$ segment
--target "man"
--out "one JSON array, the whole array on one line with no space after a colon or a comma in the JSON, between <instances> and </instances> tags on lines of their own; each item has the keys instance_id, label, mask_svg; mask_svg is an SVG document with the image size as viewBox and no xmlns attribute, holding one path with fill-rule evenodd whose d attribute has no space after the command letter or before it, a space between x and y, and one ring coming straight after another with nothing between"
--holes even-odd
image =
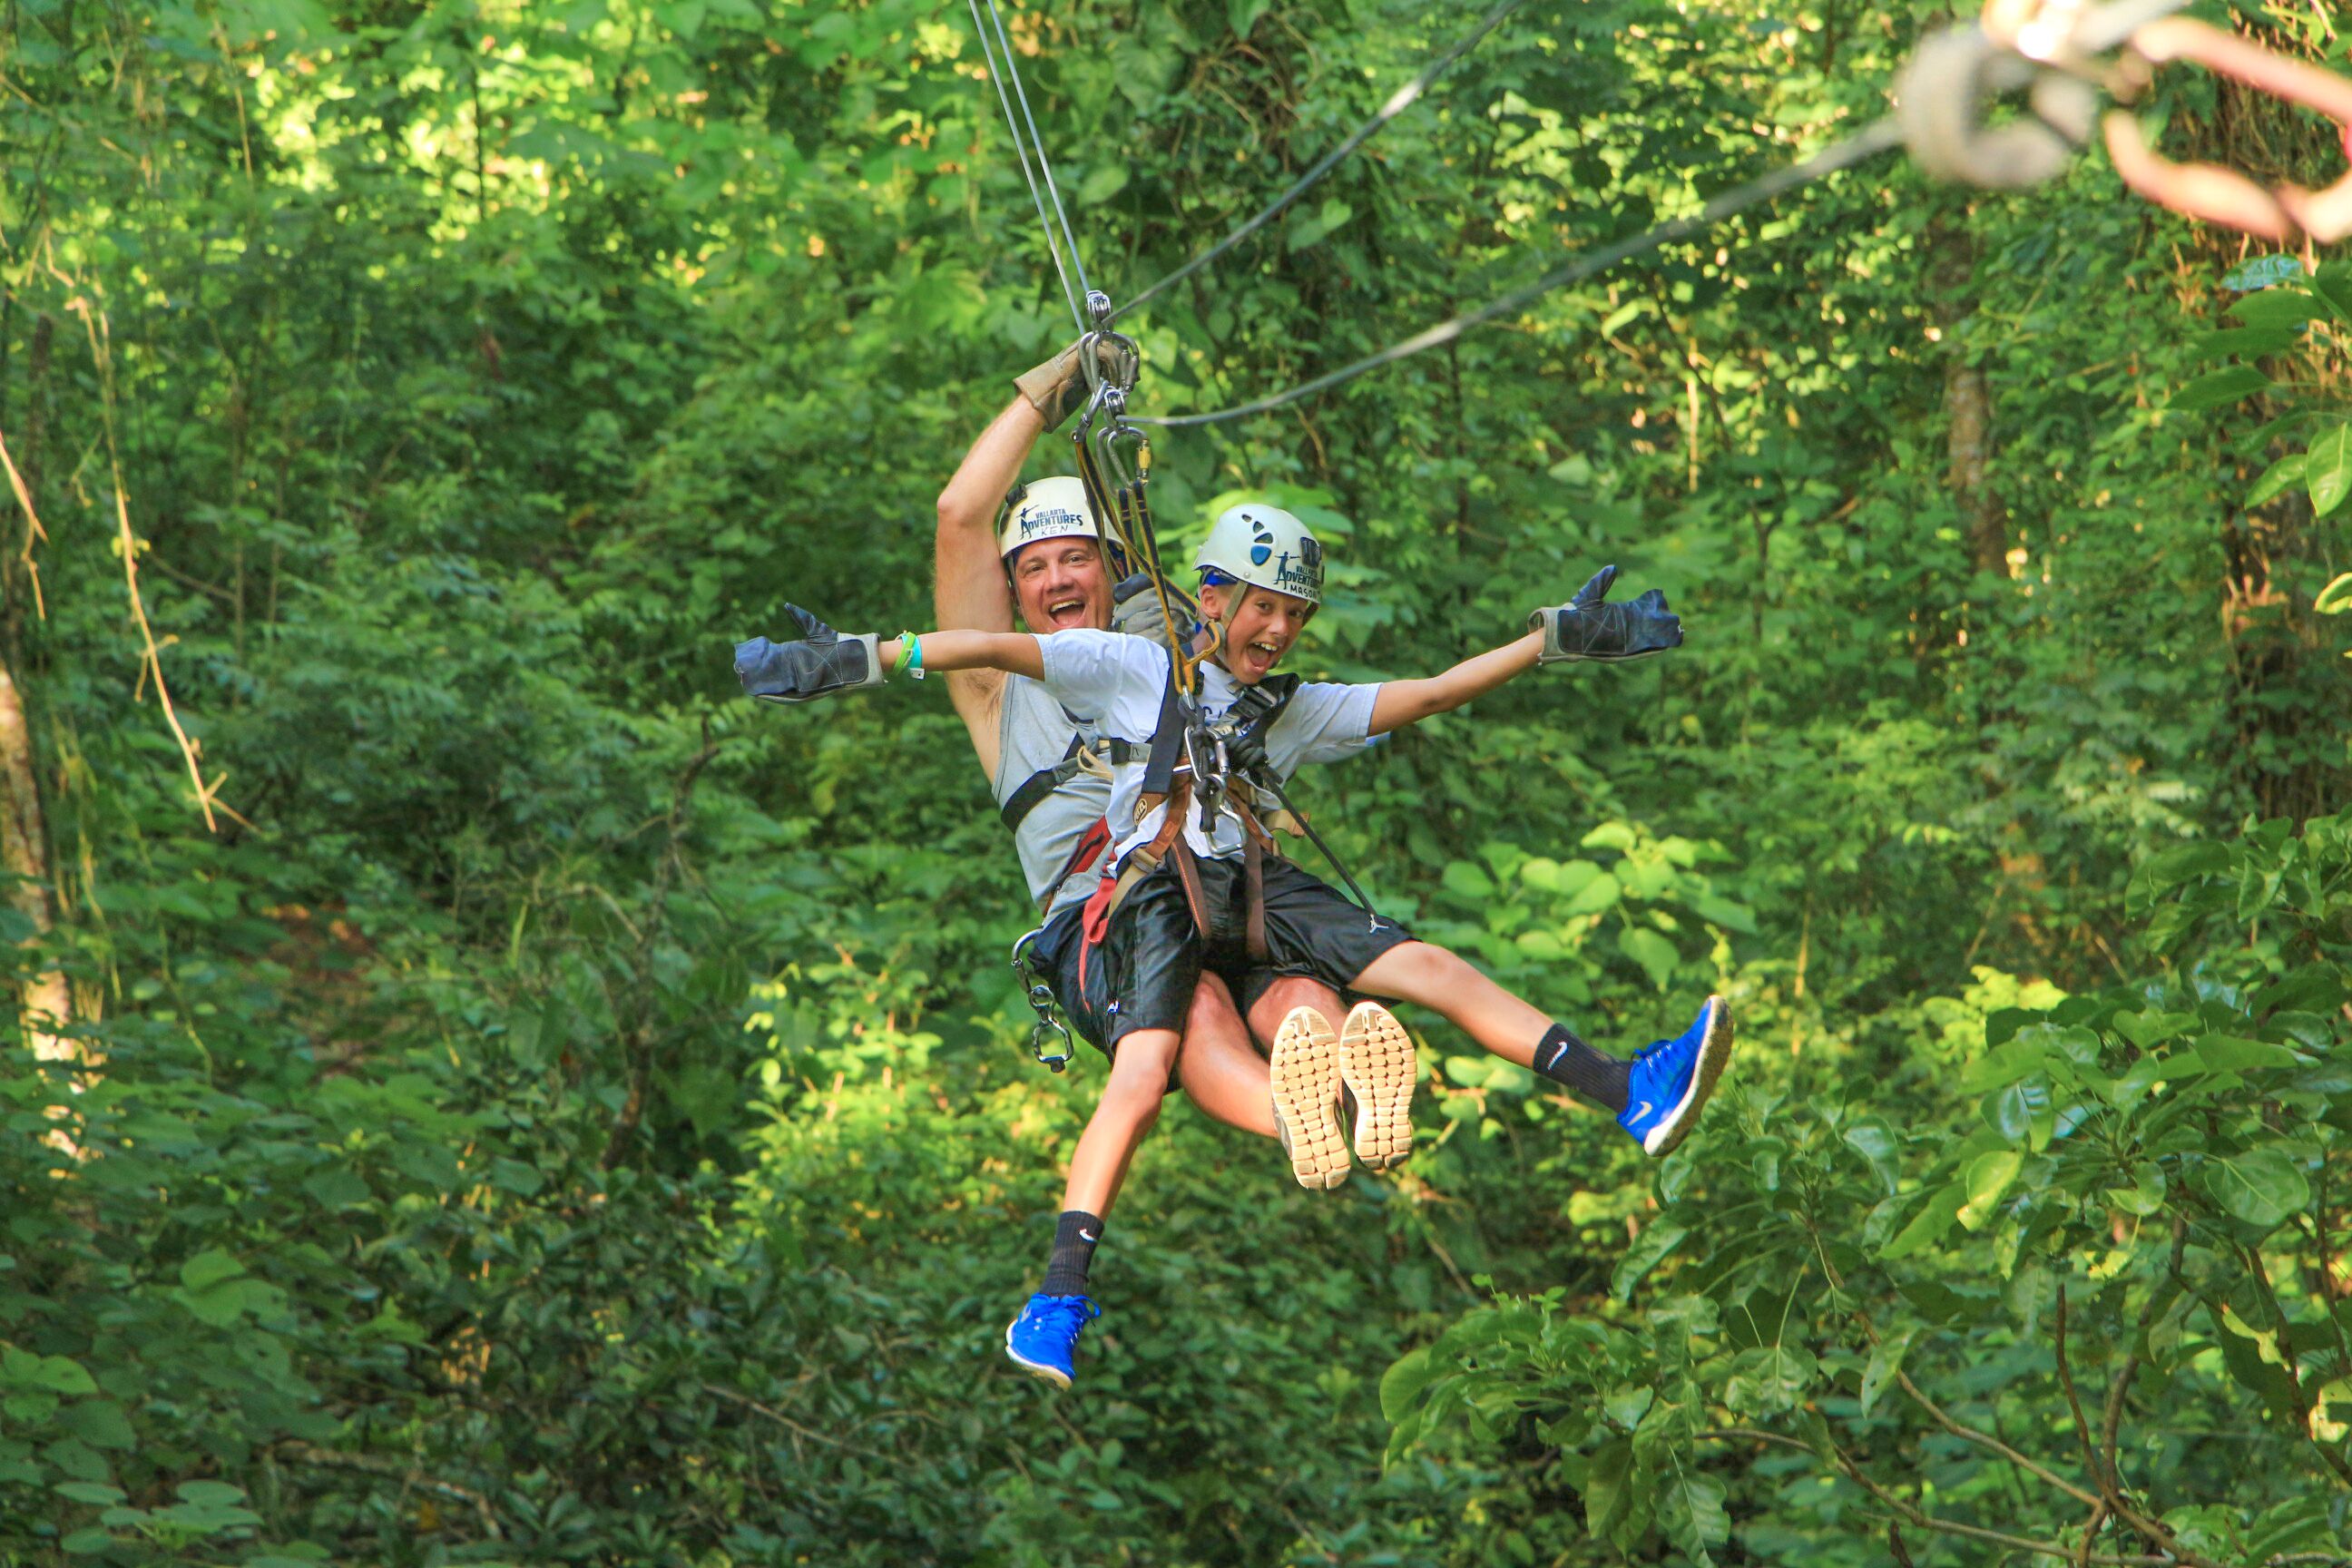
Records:
<instances>
[{"instance_id":1,"label":"man","mask_svg":"<svg viewBox=\"0 0 2352 1568\"><path fill-rule=\"evenodd\" d=\"M1322 548L1301 523L1277 508L1236 508L1219 520L1201 552L1200 689L1191 705L1247 763L1232 780L1193 780L1186 764L1168 765L1173 667L1163 649L1074 623L1042 637L968 631L845 639L796 608L809 641L782 648L760 641L744 679L755 692L793 701L879 682L884 669L997 669L1031 679L1109 747L1111 847L1094 895L1120 1010L1110 1021L1113 1073L1073 1156L1066 1204L1087 1221L1106 1211L1136 1145L1155 1117L1160 1083L1181 1057L1188 1000L1203 968L1229 969L1262 942L1273 963L1315 970L1329 983L1420 1002L1446 1016L1492 1052L1559 1081L1611 1110L1650 1154L1662 1157L1685 1136L1728 1059L1732 1028L1721 1000L1711 996L1688 1031L1625 1060L1605 1055L1451 954L1367 916L1284 860L1265 858L1252 775L1278 801L1280 784L1298 764L1351 754L1375 736L1455 708L1538 664L1574 658L1641 658L1680 644L1680 626L1654 591L1627 605L1604 603L1614 568L1601 573L1568 605L1538 611L1528 635L1430 679L1367 685L1291 684L1269 702L1244 703L1244 693L1265 686L1320 601ZM1045 1283L1007 1332L1013 1359L1067 1385L1076 1335L1098 1310L1084 1294L1084 1256L1073 1274L1058 1250Z\"/></svg>"}]
</instances>

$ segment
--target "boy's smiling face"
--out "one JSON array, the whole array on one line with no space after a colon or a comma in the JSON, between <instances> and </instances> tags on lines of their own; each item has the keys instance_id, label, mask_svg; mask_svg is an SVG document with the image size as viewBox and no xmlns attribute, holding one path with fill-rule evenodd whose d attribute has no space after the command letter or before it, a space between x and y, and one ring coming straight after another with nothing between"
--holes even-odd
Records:
<instances>
[{"instance_id":1,"label":"boy's smiling face","mask_svg":"<svg viewBox=\"0 0 2352 1568\"><path fill-rule=\"evenodd\" d=\"M1233 584L1202 587L1199 597L1204 618L1224 626L1225 639L1219 661L1242 685L1255 685L1272 672L1286 654L1314 614L1315 605L1303 598L1249 584Z\"/></svg>"}]
</instances>

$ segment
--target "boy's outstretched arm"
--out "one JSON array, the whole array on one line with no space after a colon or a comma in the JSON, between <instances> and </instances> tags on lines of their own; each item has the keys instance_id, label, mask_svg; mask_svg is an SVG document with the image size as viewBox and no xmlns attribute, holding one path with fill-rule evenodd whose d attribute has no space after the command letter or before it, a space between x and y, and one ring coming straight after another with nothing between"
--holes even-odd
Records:
<instances>
[{"instance_id":1,"label":"boy's outstretched arm","mask_svg":"<svg viewBox=\"0 0 2352 1568\"><path fill-rule=\"evenodd\" d=\"M1465 660L1438 677L1382 683L1375 701L1368 733L1379 735L1458 707L1538 664L1578 660L1620 662L1654 655L1679 646L1683 639L1679 617L1669 612L1664 594L1654 588L1624 604L1605 602L1618 570L1612 564L1594 575L1568 604L1538 609L1529 617L1530 634L1503 647Z\"/></svg>"},{"instance_id":2,"label":"boy's outstretched arm","mask_svg":"<svg viewBox=\"0 0 2352 1568\"><path fill-rule=\"evenodd\" d=\"M1462 706L1537 665L1542 641L1540 633L1531 632L1512 643L1472 658L1434 677L1382 682L1378 690L1368 732L1379 736Z\"/></svg>"}]
</instances>

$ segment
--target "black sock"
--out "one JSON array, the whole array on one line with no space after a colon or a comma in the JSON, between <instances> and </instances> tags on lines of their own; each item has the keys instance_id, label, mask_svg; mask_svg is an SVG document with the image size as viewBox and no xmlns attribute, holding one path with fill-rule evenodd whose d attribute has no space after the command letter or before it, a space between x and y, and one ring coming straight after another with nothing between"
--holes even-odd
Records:
<instances>
[{"instance_id":1,"label":"black sock","mask_svg":"<svg viewBox=\"0 0 2352 1568\"><path fill-rule=\"evenodd\" d=\"M1546 1034L1534 1051L1534 1070L1613 1113L1622 1113L1628 1103L1630 1063L1600 1052L1564 1026L1555 1024Z\"/></svg>"},{"instance_id":2,"label":"black sock","mask_svg":"<svg viewBox=\"0 0 2352 1568\"><path fill-rule=\"evenodd\" d=\"M1053 1249L1040 1290L1049 1296L1084 1296L1091 1258L1101 1236L1103 1223L1099 1217L1083 1211L1065 1211L1059 1215Z\"/></svg>"}]
</instances>

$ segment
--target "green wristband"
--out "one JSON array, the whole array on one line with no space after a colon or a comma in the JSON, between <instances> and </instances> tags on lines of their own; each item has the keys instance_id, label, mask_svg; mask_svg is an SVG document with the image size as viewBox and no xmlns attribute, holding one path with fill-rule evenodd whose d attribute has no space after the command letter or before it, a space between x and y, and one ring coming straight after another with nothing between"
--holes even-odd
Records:
<instances>
[{"instance_id":1,"label":"green wristband","mask_svg":"<svg viewBox=\"0 0 2352 1568\"><path fill-rule=\"evenodd\" d=\"M923 679L925 675L921 662L921 650L919 641L911 632L902 632L898 638L901 645L900 668L914 679Z\"/></svg>"}]
</instances>

